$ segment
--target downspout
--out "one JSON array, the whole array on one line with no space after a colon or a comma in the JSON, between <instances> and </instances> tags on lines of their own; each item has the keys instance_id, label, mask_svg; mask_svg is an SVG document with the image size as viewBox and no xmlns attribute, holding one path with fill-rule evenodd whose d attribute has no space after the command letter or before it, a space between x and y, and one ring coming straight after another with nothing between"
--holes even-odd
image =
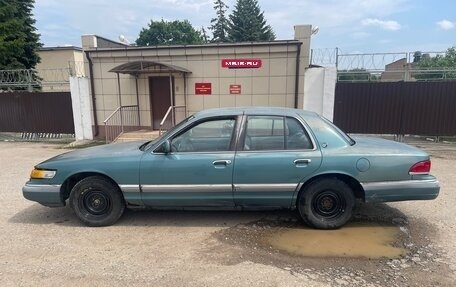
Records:
<instances>
[{"instance_id":1,"label":"downspout","mask_svg":"<svg viewBox=\"0 0 456 287\"><path fill-rule=\"evenodd\" d=\"M88 59L89 69L90 84L91 90L91 95L93 111L94 125L95 130L94 137L95 137L99 135L99 130L97 118L97 110L96 103L95 90L93 74L93 63L89 53L89 51L84 51L86 55L87 61Z\"/></svg>"},{"instance_id":2,"label":"downspout","mask_svg":"<svg viewBox=\"0 0 456 287\"><path fill-rule=\"evenodd\" d=\"M183 118L187 118L187 79L186 74L187 73L183 72L184 84L184 113L185 117Z\"/></svg>"},{"instance_id":3,"label":"downspout","mask_svg":"<svg viewBox=\"0 0 456 287\"><path fill-rule=\"evenodd\" d=\"M172 78L172 74L170 70L169 74L170 92L170 98L171 106L175 106L174 99L174 92ZM172 125L174 126L176 124L175 121L175 108L172 109L172 115L171 113L172 119Z\"/></svg>"},{"instance_id":4,"label":"downspout","mask_svg":"<svg viewBox=\"0 0 456 287\"><path fill-rule=\"evenodd\" d=\"M138 124L139 128L141 126L140 117L139 100L139 95L138 80L139 74L135 74L135 82L136 96L138 112L137 114Z\"/></svg>"},{"instance_id":5,"label":"downspout","mask_svg":"<svg viewBox=\"0 0 456 287\"><path fill-rule=\"evenodd\" d=\"M298 108L299 92L299 88L300 70L300 60L301 48L302 42L300 42L297 47L296 65L295 91L294 108Z\"/></svg>"}]
</instances>

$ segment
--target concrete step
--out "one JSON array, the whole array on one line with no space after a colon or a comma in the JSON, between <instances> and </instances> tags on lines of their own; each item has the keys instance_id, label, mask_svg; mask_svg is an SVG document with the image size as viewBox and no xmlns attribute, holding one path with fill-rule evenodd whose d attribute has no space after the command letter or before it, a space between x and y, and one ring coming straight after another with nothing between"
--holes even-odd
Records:
<instances>
[{"instance_id":1,"label":"concrete step","mask_svg":"<svg viewBox=\"0 0 456 287\"><path fill-rule=\"evenodd\" d=\"M119 138L115 141L118 142L136 141L145 140L151 140L155 139L159 137L159 131L143 130L138 130L140 131L126 132L119 136Z\"/></svg>"}]
</instances>

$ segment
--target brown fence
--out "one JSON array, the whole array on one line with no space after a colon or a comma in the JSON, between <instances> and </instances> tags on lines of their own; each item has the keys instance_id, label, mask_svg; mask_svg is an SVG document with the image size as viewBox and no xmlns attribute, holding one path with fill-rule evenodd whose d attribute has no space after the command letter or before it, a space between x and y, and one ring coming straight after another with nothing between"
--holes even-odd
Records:
<instances>
[{"instance_id":1,"label":"brown fence","mask_svg":"<svg viewBox=\"0 0 456 287\"><path fill-rule=\"evenodd\" d=\"M334 123L347 132L356 133L381 134L395 134L399 135L410 134L418 135L451 136L456 135L456 82L396 82L374 83L346 83L338 82L336 86L334 114Z\"/></svg>"},{"instance_id":2,"label":"brown fence","mask_svg":"<svg viewBox=\"0 0 456 287\"><path fill-rule=\"evenodd\" d=\"M71 94L67 92L5 92L0 94L0 132L19 132L42 133L51 133L74 134L74 127L72 106L71 99Z\"/></svg>"}]
</instances>

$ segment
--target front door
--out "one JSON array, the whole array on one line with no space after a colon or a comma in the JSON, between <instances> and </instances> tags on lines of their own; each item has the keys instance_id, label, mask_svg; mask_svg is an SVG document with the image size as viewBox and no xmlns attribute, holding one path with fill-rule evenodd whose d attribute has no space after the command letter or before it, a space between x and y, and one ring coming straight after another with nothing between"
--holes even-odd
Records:
<instances>
[{"instance_id":1,"label":"front door","mask_svg":"<svg viewBox=\"0 0 456 287\"><path fill-rule=\"evenodd\" d=\"M161 207L171 206L192 207L234 206L232 187L232 181L234 161L234 136L236 119L232 117L222 117L208 120L194 124L183 132L170 139L171 145L171 153L161 153L159 149L152 153L145 154L141 161L140 179L142 192L142 201L146 206Z\"/></svg>"},{"instance_id":2,"label":"front door","mask_svg":"<svg viewBox=\"0 0 456 287\"><path fill-rule=\"evenodd\" d=\"M172 104L171 97L170 80L174 88L173 78L167 77L150 77L149 79L150 101L152 114L151 118L153 130L160 130L160 123L165 115L168 109Z\"/></svg>"}]
</instances>

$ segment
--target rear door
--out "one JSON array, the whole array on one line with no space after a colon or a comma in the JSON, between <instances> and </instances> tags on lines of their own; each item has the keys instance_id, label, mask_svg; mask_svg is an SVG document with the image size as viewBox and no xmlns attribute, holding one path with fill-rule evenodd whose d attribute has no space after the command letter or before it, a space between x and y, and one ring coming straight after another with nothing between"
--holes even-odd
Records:
<instances>
[{"instance_id":1,"label":"rear door","mask_svg":"<svg viewBox=\"0 0 456 287\"><path fill-rule=\"evenodd\" d=\"M300 119L280 116L251 115L244 118L243 131L241 137L240 145L236 154L233 177L234 193L234 200L236 205L248 207L258 207L262 206L275 207L290 207L294 192L300 188L300 182L318 169L321 163L321 154Z\"/></svg>"}]
</instances>

